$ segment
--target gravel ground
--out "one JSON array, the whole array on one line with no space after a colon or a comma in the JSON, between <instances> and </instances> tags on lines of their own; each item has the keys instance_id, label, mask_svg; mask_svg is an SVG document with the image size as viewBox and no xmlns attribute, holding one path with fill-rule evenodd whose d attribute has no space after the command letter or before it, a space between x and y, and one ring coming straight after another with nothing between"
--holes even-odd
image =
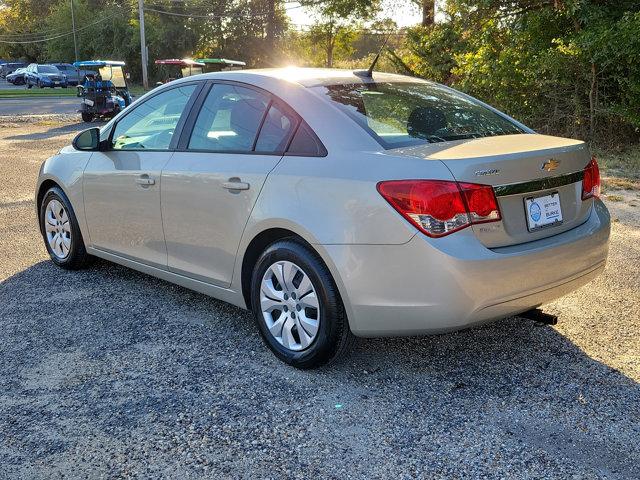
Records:
<instances>
[{"instance_id":1,"label":"gravel ground","mask_svg":"<svg viewBox=\"0 0 640 480\"><path fill-rule=\"evenodd\" d=\"M0 478L35 478L471 478L640 478L640 317L640 191L621 191L610 206L614 219L610 259L605 275L547 308L561 317L557 327L541 326L517 317L479 328L441 336L404 339L359 340L352 355L340 364L307 373L284 366L261 344L249 314L215 300L103 261L83 272L64 272L49 263L36 227L32 196L39 163L68 141L82 125L64 125L55 118L0 122L0 387Z\"/></svg>"}]
</instances>

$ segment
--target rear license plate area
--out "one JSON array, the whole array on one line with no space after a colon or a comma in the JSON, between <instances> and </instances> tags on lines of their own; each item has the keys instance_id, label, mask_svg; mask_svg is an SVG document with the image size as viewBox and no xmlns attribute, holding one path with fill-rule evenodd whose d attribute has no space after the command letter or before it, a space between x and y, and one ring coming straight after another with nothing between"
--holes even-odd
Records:
<instances>
[{"instance_id":1,"label":"rear license plate area","mask_svg":"<svg viewBox=\"0 0 640 480\"><path fill-rule=\"evenodd\" d=\"M547 195L526 197L524 200L525 204L525 214L527 222L527 229L531 232L559 225L563 223L562 211L560 201L560 197L558 192L553 192Z\"/></svg>"}]
</instances>

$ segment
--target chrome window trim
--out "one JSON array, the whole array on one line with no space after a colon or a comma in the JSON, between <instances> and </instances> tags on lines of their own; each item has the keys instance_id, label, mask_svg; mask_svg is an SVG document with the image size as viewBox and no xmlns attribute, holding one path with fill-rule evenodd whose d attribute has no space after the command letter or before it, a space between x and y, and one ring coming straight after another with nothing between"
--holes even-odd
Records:
<instances>
[{"instance_id":1,"label":"chrome window trim","mask_svg":"<svg viewBox=\"0 0 640 480\"><path fill-rule=\"evenodd\" d=\"M493 187L494 192L497 197L513 195L540 191L554 188L579 182L583 180L584 171L580 171L553 177L518 183L499 185Z\"/></svg>"}]
</instances>

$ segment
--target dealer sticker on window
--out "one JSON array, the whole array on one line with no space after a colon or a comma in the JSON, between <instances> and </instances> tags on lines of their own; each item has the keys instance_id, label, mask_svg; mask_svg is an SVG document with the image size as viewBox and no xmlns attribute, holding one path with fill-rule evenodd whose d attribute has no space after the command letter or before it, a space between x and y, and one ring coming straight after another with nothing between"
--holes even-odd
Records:
<instances>
[{"instance_id":1,"label":"dealer sticker on window","mask_svg":"<svg viewBox=\"0 0 640 480\"><path fill-rule=\"evenodd\" d=\"M558 192L554 192L548 195L536 197L529 197L525 199L525 206L528 230L533 231L552 226L561 224L563 220L560 202L560 198Z\"/></svg>"}]
</instances>

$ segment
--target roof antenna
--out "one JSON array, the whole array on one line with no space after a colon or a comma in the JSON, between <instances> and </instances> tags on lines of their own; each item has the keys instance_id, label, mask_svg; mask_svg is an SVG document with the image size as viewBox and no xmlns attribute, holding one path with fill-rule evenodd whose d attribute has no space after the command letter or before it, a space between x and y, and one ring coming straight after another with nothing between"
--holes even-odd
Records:
<instances>
[{"instance_id":1,"label":"roof antenna","mask_svg":"<svg viewBox=\"0 0 640 480\"><path fill-rule=\"evenodd\" d=\"M385 38L383 43L370 66L367 70L357 70L353 72L355 75L366 78L372 78L373 71L376 65L383 50L386 46L389 39L392 33L391 30Z\"/></svg>"}]
</instances>

